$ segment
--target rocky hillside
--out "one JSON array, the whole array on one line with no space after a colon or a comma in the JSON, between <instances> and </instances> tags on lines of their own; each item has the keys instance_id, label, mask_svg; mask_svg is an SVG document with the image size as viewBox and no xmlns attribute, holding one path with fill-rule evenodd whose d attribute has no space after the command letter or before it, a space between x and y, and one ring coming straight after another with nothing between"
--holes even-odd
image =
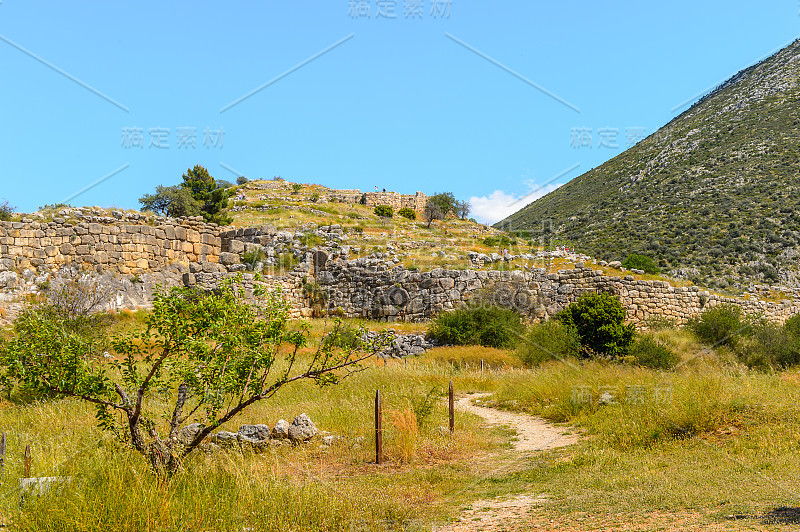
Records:
<instances>
[{"instance_id":1,"label":"rocky hillside","mask_svg":"<svg viewBox=\"0 0 800 532\"><path fill-rule=\"evenodd\" d=\"M762 284L800 288L798 261L800 254L800 91L800 40L765 60L735 75L657 132L610 161L578 177L495 225L506 229L527 231L542 237L542 227L551 227L559 238L576 243L579 251L607 260L619 260L633 252L653 256L665 273L736 294Z\"/></svg>"}]
</instances>

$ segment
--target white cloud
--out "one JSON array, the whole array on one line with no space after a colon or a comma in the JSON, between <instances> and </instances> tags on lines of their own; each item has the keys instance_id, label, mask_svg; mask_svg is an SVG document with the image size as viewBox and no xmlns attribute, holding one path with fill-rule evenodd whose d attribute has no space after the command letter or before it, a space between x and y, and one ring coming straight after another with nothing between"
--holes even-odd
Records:
<instances>
[{"instance_id":1,"label":"white cloud","mask_svg":"<svg viewBox=\"0 0 800 532\"><path fill-rule=\"evenodd\" d=\"M491 225L520 210L537 199L556 189L559 185L552 184L541 188L521 197L514 194L508 194L501 190L496 190L487 196L474 196L470 198L469 202L471 206L471 214L480 222Z\"/></svg>"}]
</instances>

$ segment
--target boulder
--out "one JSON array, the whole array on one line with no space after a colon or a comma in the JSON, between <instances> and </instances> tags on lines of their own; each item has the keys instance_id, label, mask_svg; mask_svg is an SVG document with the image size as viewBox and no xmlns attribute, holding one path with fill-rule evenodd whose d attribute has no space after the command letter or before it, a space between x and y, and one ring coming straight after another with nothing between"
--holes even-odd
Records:
<instances>
[{"instance_id":1,"label":"boulder","mask_svg":"<svg viewBox=\"0 0 800 532\"><path fill-rule=\"evenodd\" d=\"M271 435L272 435L272 438L280 439L284 439L289 438L289 432L290 424L285 420L279 419L273 428Z\"/></svg>"},{"instance_id":2,"label":"boulder","mask_svg":"<svg viewBox=\"0 0 800 532\"><path fill-rule=\"evenodd\" d=\"M309 440L317 434L317 429L315 425L305 413L302 413L294 419L290 426L289 425L288 434L290 439L295 442L301 442Z\"/></svg>"},{"instance_id":3,"label":"boulder","mask_svg":"<svg viewBox=\"0 0 800 532\"><path fill-rule=\"evenodd\" d=\"M227 431L220 431L212 436L211 441L219 445L233 445L239 442L239 437L238 433L234 433Z\"/></svg>"},{"instance_id":4,"label":"boulder","mask_svg":"<svg viewBox=\"0 0 800 532\"><path fill-rule=\"evenodd\" d=\"M240 440L249 443L265 443L270 437L270 427L265 424L257 424L253 425L244 425L240 426L238 433Z\"/></svg>"}]
</instances>

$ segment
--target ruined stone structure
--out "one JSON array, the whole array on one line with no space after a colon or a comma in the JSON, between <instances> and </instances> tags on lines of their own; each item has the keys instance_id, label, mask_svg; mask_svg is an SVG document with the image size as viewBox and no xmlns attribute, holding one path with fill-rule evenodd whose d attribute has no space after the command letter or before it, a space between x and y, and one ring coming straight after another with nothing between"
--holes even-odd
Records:
<instances>
[{"instance_id":1,"label":"ruined stone structure","mask_svg":"<svg viewBox=\"0 0 800 532\"><path fill-rule=\"evenodd\" d=\"M641 326L653 317L664 317L680 325L707 307L727 302L739 305L746 311L780 323L800 310L800 303L787 300L777 303L751 299L730 299L707 293L696 287L675 287L664 281L635 280L632 276L612 277L577 263L574 268L548 274L542 269L507 271L456 270L436 269L425 272L411 271L376 258L347 259L347 246L300 249L296 234L267 228L224 229L196 218L175 220L153 217L120 221L109 217L90 217L71 223L58 218L51 222L0 222L0 303L22 300L26 293L35 293L40 285L56 281L65 267L103 273L101 278L117 295L111 306L129 308L149 304L156 284L194 286L211 289L227 277L243 272L245 287L251 290L257 282L280 288L292 304L295 317L312 315L312 303L303 292L304 283L314 283L327 293L327 310L346 316L393 321L402 320L416 321L429 319L437 313L461 306L478 294L502 305L515 307L532 319L547 319L585 292L609 292L620 296L630 321ZM240 261L240 253L258 248L266 249L267 258L278 247L292 248L300 263L293 271L281 276L265 276L259 281ZM331 225L318 229L332 243L343 234L340 225Z\"/></svg>"},{"instance_id":2,"label":"ruined stone structure","mask_svg":"<svg viewBox=\"0 0 800 532\"><path fill-rule=\"evenodd\" d=\"M332 190L324 195L325 201L332 201L344 203L361 204L371 207L382 205L389 205L396 211L402 208L409 208L419 213L423 213L427 197L424 193L418 191L414 195L402 194L395 192L365 192L363 193L358 190Z\"/></svg>"},{"instance_id":3,"label":"ruined stone structure","mask_svg":"<svg viewBox=\"0 0 800 532\"><path fill-rule=\"evenodd\" d=\"M205 224L198 217L179 221L140 223L125 222L103 223L82 222L74 224L58 217L53 222L0 222L0 258L7 269L44 268L55 270L61 266L68 265L89 269L109 270L123 274L149 273L159 271L172 262L218 262L222 251L218 227L214 224Z\"/></svg>"},{"instance_id":4,"label":"ruined stone structure","mask_svg":"<svg viewBox=\"0 0 800 532\"><path fill-rule=\"evenodd\" d=\"M372 207L379 205L389 205L396 211L402 208L409 208L419 213L423 212L427 199L426 195L419 191L414 195L406 195L393 192L364 192L361 202L366 205Z\"/></svg>"},{"instance_id":5,"label":"ruined stone structure","mask_svg":"<svg viewBox=\"0 0 800 532\"><path fill-rule=\"evenodd\" d=\"M586 292L609 292L619 296L627 312L627 318L638 326L643 326L652 318L663 317L680 326L705 308L726 302L742 306L744 311L751 314L763 314L767 320L782 322L800 310L800 304L786 300L780 303L719 297L695 287L675 287L664 281L635 280L632 276L612 277L579 264L574 268L548 274L542 268L529 271L488 271L435 269L428 272L414 272L398 267L390 269L377 261L359 259L351 262L340 261L320 267L316 264L316 282L328 289L330 310L341 309L345 316L376 319L417 321L431 318L435 314L464 304L481 291L482 297L504 306L512 306L532 319L547 319Z\"/></svg>"}]
</instances>

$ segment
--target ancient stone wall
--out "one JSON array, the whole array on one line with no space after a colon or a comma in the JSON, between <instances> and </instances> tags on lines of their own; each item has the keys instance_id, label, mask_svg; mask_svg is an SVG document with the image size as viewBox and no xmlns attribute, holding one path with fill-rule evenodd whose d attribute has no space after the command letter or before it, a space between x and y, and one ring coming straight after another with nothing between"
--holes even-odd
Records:
<instances>
[{"instance_id":1,"label":"ancient stone wall","mask_svg":"<svg viewBox=\"0 0 800 532\"><path fill-rule=\"evenodd\" d=\"M585 292L609 292L620 296L630 321L642 326L653 317L665 317L680 325L705 308L725 302L737 304L746 311L780 323L800 310L800 303L787 300L780 302L725 298L702 291L697 287L675 287L664 281L635 280L632 276L612 277L582 265L548 274L542 269L506 271L458 270L436 269L426 272L411 271L376 258L346 260L348 252L298 248L297 235L269 227L234 229L204 223L198 218L175 220L149 218L141 221L107 219L101 223L92 219L72 222L57 218L51 222L0 222L0 301L18 300L52 280L50 274L66 267L103 272L114 284L119 306L145 306L156 284L179 284L213 289L220 280L243 271L249 284L258 282L240 261L240 254L258 247L267 247L264 265L274 260L269 251L291 249L300 262L296 269L284 276L264 277L264 284L281 287L293 305L295 316L310 316L312 306L303 293L303 280L315 281L327 294L327 308L347 316L386 320L425 321L441 311L455 308L480 295L502 305L513 306L533 319L547 319ZM341 237L341 227L335 224L318 229L329 239Z\"/></svg>"},{"instance_id":2,"label":"ancient stone wall","mask_svg":"<svg viewBox=\"0 0 800 532\"><path fill-rule=\"evenodd\" d=\"M396 211L402 208L409 208L419 213L423 212L425 204L427 200L427 196L421 192L416 192L416 195L406 195L393 192L365 192L361 201L366 205L372 207L379 205L389 205Z\"/></svg>"},{"instance_id":3,"label":"ancient stone wall","mask_svg":"<svg viewBox=\"0 0 800 532\"><path fill-rule=\"evenodd\" d=\"M94 223L83 221L73 223L58 218L50 222L0 222L0 260L6 269L45 268L55 270L65 265L91 269L109 270L123 274L149 273L159 271L172 262L218 262L222 251L218 227L213 224L206 224L196 219L164 222L152 225L126 222Z\"/></svg>"},{"instance_id":4,"label":"ancient stone wall","mask_svg":"<svg viewBox=\"0 0 800 532\"><path fill-rule=\"evenodd\" d=\"M321 267L316 265L316 283L328 289L330 310L337 310L347 316L393 321L398 320L418 321L428 319L440 312L458 307L477 295L505 306L513 306L533 319L547 319L586 292L608 292L619 296L627 312L627 319L639 326L644 326L651 318L664 317L680 325L706 308L725 302L740 305L747 313L760 314L772 321L781 322L800 311L800 305L787 300L780 303L720 297L701 290L697 287L675 287L664 281L635 280L632 276L614 277L603 275L601 271L580 267L548 274L542 269L530 271L488 271L435 269L428 272L414 272L401 268L390 269L377 261L360 259L348 262L338 261Z\"/></svg>"}]
</instances>

